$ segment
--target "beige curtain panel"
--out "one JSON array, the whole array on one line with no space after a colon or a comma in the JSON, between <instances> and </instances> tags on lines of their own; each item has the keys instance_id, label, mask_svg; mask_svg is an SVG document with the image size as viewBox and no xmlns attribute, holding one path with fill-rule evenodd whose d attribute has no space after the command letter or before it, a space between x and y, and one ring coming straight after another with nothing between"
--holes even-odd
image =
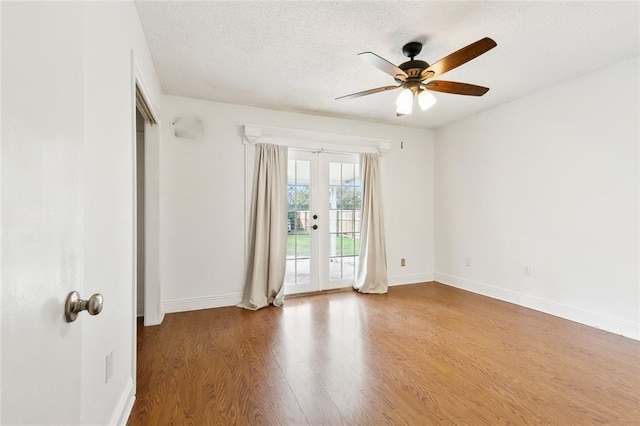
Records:
<instances>
[{"instance_id":1,"label":"beige curtain panel","mask_svg":"<svg viewBox=\"0 0 640 426\"><path fill-rule=\"evenodd\" d=\"M284 282L286 262L287 218L287 200L286 196L288 151L286 146L263 144L257 144L251 209L248 269L243 300L238 306L252 310L256 310L272 304L276 306L282 305L284 300Z\"/></svg>"},{"instance_id":2,"label":"beige curtain panel","mask_svg":"<svg viewBox=\"0 0 640 426\"><path fill-rule=\"evenodd\" d=\"M381 176L379 154L361 154L360 159L361 168L362 206L361 232L359 262L359 266L354 288L362 293L386 293L388 288L386 249L382 199Z\"/></svg>"}]
</instances>

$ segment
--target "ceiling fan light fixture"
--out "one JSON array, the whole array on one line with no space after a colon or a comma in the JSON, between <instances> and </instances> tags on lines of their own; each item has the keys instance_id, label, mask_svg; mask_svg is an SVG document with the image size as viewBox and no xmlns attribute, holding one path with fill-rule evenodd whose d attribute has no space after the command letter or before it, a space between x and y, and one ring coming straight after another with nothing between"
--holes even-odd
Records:
<instances>
[{"instance_id":1,"label":"ceiling fan light fixture","mask_svg":"<svg viewBox=\"0 0 640 426\"><path fill-rule=\"evenodd\" d=\"M397 108L396 113L399 114L408 115L412 113L413 103L413 94L412 90L406 88L401 91L396 101Z\"/></svg>"},{"instance_id":2,"label":"ceiling fan light fixture","mask_svg":"<svg viewBox=\"0 0 640 426\"><path fill-rule=\"evenodd\" d=\"M436 97L428 91L427 90L423 90L419 93L418 98L418 100L421 110L424 111L432 107L437 101Z\"/></svg>"}]
</instances>

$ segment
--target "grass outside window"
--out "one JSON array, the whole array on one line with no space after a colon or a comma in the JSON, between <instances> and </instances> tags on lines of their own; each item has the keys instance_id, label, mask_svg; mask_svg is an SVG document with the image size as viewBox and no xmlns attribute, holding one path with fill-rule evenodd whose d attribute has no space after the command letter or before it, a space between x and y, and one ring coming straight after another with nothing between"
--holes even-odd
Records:
<instances>
[{"instance_id":1,"label":"grass outside window","mask_svg":"<svg viewBox=\"0 0 640 426\"><path fill-rule=\"evenodd\" d=\"M297 250L298 256L303 253L310 253L310 234L289 234L287 240L287 258L294 258L296 253L296 238L297 240ZM353 238L348 235L337 235L337 245L338 247L342 246L342 256L353 256L358 254L359 248L359 238Z\"/></svg>"}]
</instances>

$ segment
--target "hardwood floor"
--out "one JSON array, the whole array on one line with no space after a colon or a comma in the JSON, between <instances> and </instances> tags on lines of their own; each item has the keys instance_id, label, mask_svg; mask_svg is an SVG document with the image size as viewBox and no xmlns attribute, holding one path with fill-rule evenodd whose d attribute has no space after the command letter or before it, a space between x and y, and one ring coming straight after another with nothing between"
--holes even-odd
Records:
<instances>
[{"instance_id":1,"label":"hardwood floor","mask_svg":"<svg viewBox=\"0 0 640 426\"><path fill-rule=\"evenodd\" d=\"M364 295L348 292L287 299L283 308L268 308L255 312L232 307L167 315L161 327L138 327L138 363L137 398L128 425L235 424L368 424L561 424L565 425L612 424L640 424L640 342L628 339L544 314L435 283L391 287L387 295Z\"/></svg>"}]
</instances>

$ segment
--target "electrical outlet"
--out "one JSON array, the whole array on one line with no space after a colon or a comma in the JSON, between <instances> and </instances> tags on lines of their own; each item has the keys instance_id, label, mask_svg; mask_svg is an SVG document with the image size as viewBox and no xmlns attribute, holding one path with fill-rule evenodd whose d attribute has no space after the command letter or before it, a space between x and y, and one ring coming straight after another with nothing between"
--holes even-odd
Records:
<instances>
[{"instance_id":1,"label":"electrical outlet","mask_svg":"<svg viewBox=\"0 0 640 426\"><path fill-rule=\"evenodd\" d=\"M526 276L531 276L531 267L529 266L524 266L523 271L523 275Z\"/></svg>"},{"instance_id":2,"label":"electrical outlet","mask_svg":"<svg viewBox=\"0 0 640 426\"><path fill-rule=\"evenodd\" d=\"M401 267L405 267L406 265L406 263L405 258L401 258L400 265Z\"/></svg>"},{"instance_id":3,"label":"electrical outlet","mask_svg":"<svg viewBox=\"0 0 640 426\"><path fill-rule=\"evenodd\" d=\"M105 383L107 383L111 377L113 372L113 351L106 355L105 366Z\"/></svg>"},{"instance_id":4,"label":"electrical outlet","mask_svg":"<svg viewBox=\"0 0 640 426\"><path fill-rule=\"evenodd\" d=\"M470 267L471 265L471 259L470 257L466 257L465 260L465 266Z\"/></svg>"}]
</instances>

